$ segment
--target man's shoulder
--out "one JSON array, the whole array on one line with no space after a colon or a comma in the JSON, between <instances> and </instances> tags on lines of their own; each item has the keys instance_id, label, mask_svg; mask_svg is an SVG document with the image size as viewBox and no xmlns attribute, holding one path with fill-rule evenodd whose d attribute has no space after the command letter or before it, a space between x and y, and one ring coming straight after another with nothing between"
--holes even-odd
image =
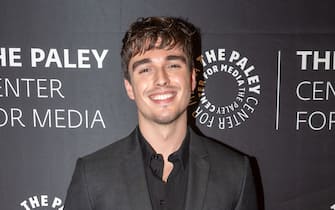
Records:
<instances>
[{"instance_id":1,"label":"man's shoulder","mask_svg":"<svg viewBox=\"0 0 335 210\"><path fill-rule=\"evenodd\" d=\"M234 180L240 180L235 178L240 177L241 180L245 176L247 169L249 166L249 157L245 154L217 140L202 136L198 136L196 141L201 142L197 144L204 147L200 150L206 151L206 155L204 155L211 167L212 175L214 176L235 177Z\"/></svg>"},{"instance_id":2,"label":"man's shoulder","mask_svg":"<svg viewBox=\"0 0 335 210\"><path fill-rule=\"evenodd\" d=\"M204 147L207 151L209 158L215 160L219 159L222 161L228 162L232 161L237 162L244 162L247 157L247 155L228 145L220 141L204 136L196 134L198 140L200 140Z\"/></svg>"},{"instance_id":3,"label":"man's shoulder","mask_svg":"<svg viewBox=\"0 0 335 210\"><path fill-rule=\"evenodd\" d=\"M97 162L109 161L114 160L112 161L117 161L121 159L125 156L130 153L131 150L134 150L134 142L136 139L134 131L129 134L129 135L122 138L94 152L84 156L81 159L86 162L90 163Z\"/></svg>"}]
</instances>

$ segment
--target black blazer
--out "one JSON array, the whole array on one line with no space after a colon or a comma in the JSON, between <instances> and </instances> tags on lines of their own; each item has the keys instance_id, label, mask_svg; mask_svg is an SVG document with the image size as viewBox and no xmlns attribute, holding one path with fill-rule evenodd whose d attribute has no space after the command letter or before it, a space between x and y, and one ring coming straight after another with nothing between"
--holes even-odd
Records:
<instances>
[{"instance_id":1,"label":"black blazer","mask_svg":"<svg viewBox=\"0 0 335 210\"><path fill-rule=\"evenodd\" d=\"M152 209L146 181L142 157L142 153L135 130L129 136L106 147L88 156L78 159L71 183L68 190L64 206L64 210L150 210ZM217 142L197 135L190 128L190 165L186 199L185 210L257 210L257 201L253 178L247 157L240 154Z\"/></svg>"}]
</instances>

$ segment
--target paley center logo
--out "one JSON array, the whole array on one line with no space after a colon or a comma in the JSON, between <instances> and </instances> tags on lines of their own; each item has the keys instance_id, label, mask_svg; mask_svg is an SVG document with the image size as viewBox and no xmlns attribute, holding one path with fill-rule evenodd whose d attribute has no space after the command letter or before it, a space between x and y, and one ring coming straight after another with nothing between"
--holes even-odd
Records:
<instances>
[{"instance_id":1,"label":"paley center logo","mask_svg":"<svg viewBox=\"0 0 335 210\"><path fill-rule=\"evenodd\" d=\"M25 210L42 209L47 210L45 209L56 210L63 210L64 206L63 205L62 199L58 197L53 197L46 194L41 194L43 195L35 195L28 198L20 203L20 206L24 208Z\"/></svg>"},{"instance_id":2,"label":"paley center logo","mask_svg":"<svg viewBox=\"0 0 335 210\"><path fill-rule=\"evenodd\" d=\"M217 49L210 49L206 51L197 59L201 64L203 69L201 70L197 69L197 88L191 100L191 104L199 103L192 113L192 116L201 124L209 128L230 129L237 127L248 120L254 113L258 105L261 91L260 78L256 71L255 66L251 64L249 59L236 50L229 50L222 48ZM192 101L197 100L198 102Z\"/></svg>"}]
</instances>

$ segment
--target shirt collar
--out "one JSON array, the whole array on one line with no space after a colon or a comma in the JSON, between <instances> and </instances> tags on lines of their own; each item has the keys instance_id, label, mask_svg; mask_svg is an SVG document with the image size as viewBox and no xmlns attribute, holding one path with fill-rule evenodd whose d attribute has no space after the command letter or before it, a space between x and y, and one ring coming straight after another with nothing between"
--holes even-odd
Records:
<instances>
[{"instance_id":1,"label":"shirt collar","mask_svg":"<svg viewBox=\"0 0 335 210\"><path fill-rule=\"evenodd\" d=\"M173 163L175 161L179 160L181 163L183 169L185 169L188 163L189 155L189 144L190 138L189 129L187 129L187 132L182 144L178 150L169 155L168 160ZM153 155L156 155L157 153L143 136L138 126L137 125L136 131L140 144L143 156L144 163L146 167L150 165L150 161Z\"/></svg>"}]
</instances>

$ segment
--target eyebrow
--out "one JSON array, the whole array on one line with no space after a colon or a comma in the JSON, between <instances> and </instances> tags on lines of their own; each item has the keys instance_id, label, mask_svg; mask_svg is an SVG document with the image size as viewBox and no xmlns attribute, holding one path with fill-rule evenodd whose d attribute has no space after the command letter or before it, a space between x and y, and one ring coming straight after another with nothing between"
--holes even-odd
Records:
<instances>
[{"instance_id":1,"label":"eyebrow","mask_svg":"<svg viewBox=\"0 0 335 210\"><path fill-rule=\"evenodd\" d=\"M182 55L170 55L165 58L166 61L179 60L186 64L186 57ZM143 64L151 63L153 61L149 58L145 58L137 61L132 64L132 68L133 70L139 66Z\"/></svg>"},{"instance_id":2,"label":"eyebrow","mask_svg":"<svg viewBox=\"0 0 335 210\"><path fill-rule=\"evenodd\" d=\"M186 63L186 57L182 55L170 55L166 57L167 62L168 61L173 60L179 60L183 62L184 63Z\"/></svg>"},{"instance_id":3,"label":"eyebrow","mask_svg":"<svg viewBox=\"0 0 335 210\"><path fill-rule=\"evenodd\" d=\"M140 65L152 62L151 59L145 58L143 59L142 59L133 63L132 68L134 72L134 69Z\"/></svg>"}]
</instances>

